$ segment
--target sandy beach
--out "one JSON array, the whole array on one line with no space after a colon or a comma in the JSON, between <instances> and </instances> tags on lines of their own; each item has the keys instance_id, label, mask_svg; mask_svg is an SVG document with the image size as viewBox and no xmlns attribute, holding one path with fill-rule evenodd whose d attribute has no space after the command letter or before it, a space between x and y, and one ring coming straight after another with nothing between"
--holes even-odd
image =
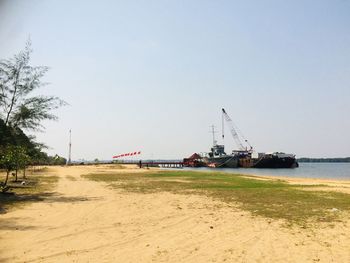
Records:
<instances>
[{"instance_id":1,"label":"sandy beach","mask_svg":"<svg viewBox=\"0 0 350 263\"><path fill-rule=\"evenodd\" d=\"M248 212L240 209L234 204L225 203L205 196L176 194L164 192L148 194L132 193L110 188L106 184L88 180L80 175L96 172L111 171L109 166L91 166L50 167L47 173L58 176L59 180L53 195L47 197L44 201L28 204L20 208L15 208L4 214L0 214L0 262L350 262L350 220L346 218L340 222L320 223L311 228L294 227L286 227L282 221L252 215ZM348 193L350 188L350 181L345 181L283 178L295 184L326 184L331 189ZM143 173L143 169L129 168L112 171L120 173L133 171Z\"/></svg>"}]
</instances>

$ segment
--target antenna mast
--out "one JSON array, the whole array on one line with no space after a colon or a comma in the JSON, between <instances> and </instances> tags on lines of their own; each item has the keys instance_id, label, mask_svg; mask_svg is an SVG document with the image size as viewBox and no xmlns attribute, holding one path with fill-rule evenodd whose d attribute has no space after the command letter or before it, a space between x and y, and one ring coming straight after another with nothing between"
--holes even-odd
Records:
<instances>
[{"instance_id":1,"label":"antenna mast","mask_svg":"<svg viewBox=\"0 0 350 263\"><path fill-rule=\"evenodd\" d=\"M215 127L216 126L212 125L210 126L211 130L210 132L212 133L213 139L213 145L214 147L217 143L216 139L215 141L215 136L216 130L215 132Z\"/></svg>"},{"instance_id":2,"label":"antenna mast","mask_svg":"<svg viewBox=\"0 0 350 263\"><path fill-rule=\"evenodd\" d=\"M71 128L69 131L69 155L67 165L70 165L71 163Z\"/></svg>"}]
</instances>

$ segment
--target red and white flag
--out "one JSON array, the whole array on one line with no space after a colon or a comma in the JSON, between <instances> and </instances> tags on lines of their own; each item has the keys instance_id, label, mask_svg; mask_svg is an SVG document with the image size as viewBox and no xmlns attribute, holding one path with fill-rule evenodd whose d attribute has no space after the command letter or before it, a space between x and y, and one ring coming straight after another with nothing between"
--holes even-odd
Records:
<instances>
[{"instance_id":1,"label":"red and white flag","mask_svg":"<svg viewBox=\"0 0 350 263\"><path fill-rule=\"evenodd\" d=\"M126 153L113 156L112 158L115 159L123 157L131 156L140 155L141 153L141 151L136 151L134 152Z\"/></svg>"}]
</instances>

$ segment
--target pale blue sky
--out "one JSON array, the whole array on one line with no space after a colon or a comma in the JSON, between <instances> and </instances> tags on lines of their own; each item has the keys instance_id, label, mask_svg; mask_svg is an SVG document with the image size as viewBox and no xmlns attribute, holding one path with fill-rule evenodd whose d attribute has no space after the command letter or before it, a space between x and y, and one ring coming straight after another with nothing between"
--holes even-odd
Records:
<instances>
[{"instance_id":1,"label":"pale blue sky","mask_svg":"<svg viewBox=\"0 0 350 263\"><path fill-rule=\"evenodd\" d=\"M350 0L239 1L62 1L39 0L28 1L0 0L0 58L8 58L24 47L25 40L30 35L33 45L33 64L51 66L46 78L51 84L43 89L43 93L56 95L67 101L71 105L57 111L60 121L45 123L46 133L37 134L38 139L52 147L49 152L67 156L68 149L68 130L72 128L73 146L73 159L108 159L115 154L138 150L143 152L143 158L181 158L196 152L206 152L211 145L210 124L221 127L221 107L225 108L231 117L258 151L281 151L294 153L300 156L324 157L350 156ZM235 146L227 130L225 142L228 152Z\"/></svg>"}]
</instances>

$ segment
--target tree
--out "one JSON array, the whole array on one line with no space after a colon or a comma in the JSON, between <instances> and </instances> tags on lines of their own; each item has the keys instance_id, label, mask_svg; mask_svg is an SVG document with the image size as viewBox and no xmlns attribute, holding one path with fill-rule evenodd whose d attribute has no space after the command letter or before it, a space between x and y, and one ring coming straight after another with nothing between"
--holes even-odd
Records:
<instances>
[{"instance_id":1,"label":"tree","mask_svg":"<svg viewBox=\"0 0 350 263\"><path fill-rule=\"evenodd\" d=\"M64 157L62 157L56 154L55 156L49 157L50 161L49 160L49 164L54 165L64 165L68 162L67 161Z\"/></svg>"},{"instance_id":2,"label":"tree","mask_svg":"<svg viewBox=\"0 0 350 263\"><path fill-rule=\"evenodd\" d=\"M25 168L30 160L34 163L50 163L51 159L46 153L42 152L43 145L35 142L33 136L27 136L22 130L40 130L44 127L40 124L44 120L56 120L57 118L51 111L67 104L56 96L31 95L39 88L46 85L42 80L49 68L44 66L35 67L30 65L30 60L32 51L31 46L31 42L27 41L25 48L16 55L9 59L0 60L0 169L6 169L6 181L0 185L3 190L8 181L9 173L14 170L16 171L16 181L19 168L24 170L23 174L25 178Z\"/></svg>"},{"instance_id":3,"label":"tree","mask_svg":"<svg viewBox=\"0 0 350 263\"><path fill-rule=\"evenodd\" d=\"M13 156L15 164L15 180L17 183L18 179L18 171L19 169L23 169L23 175L24 179L25 177L26 166L28 165L30 158L27 154L26 149L25 147L21 146L14 146L12 150L13 152Z\"/></svg>"},{"instance_id":4,"label":"tree","mask_svg":"<svg viewBox=\"0 0 350 263\"><path fill-rule=\"evenodd\" d=\"M9 174L11 171L15 171L15 180L17 183L18 177L18 170L23 168L24 172L24 177L25 175L25 169L29 162L29 156L27 155L25 147L21 146L7 146L6 148L2 148L1 152L0 153L0 166L6 170L6 178L4 184L6 187L8 180Z\"/></svg>"},{"instance_id":5,"label":"tree","mask_svg":"<svg viewBox=\"0 0 350 263\"><path fill-rule=\"evenodd\" d=\"M9 146L5 148L3 148L1 149L0 156L0 166L6 170L6 178L4 184L3 182L3 186L6 186L8 181L9 175L10 172L14 170L15 170L16 166L15 147L16 146Z\"/></svg>"},{"instance_id":6,"label":"tree","mask_svg":"<svg viewBox=\"0 0 350 263\"><path fill-rule=\"evenodd\" d=\"M46 96L40 95L34 96L30 96L33 91L47 84L41 81L48 70L48 67L44 66L39 66L35 67L30 65L30 58L32 51L31 46L31 42L27 41L25 49L20 52L12 58L4 60L0 60L0 118L4 120L5 125L24 129L39 130L42 128L41 121L46 120L56 120L57 116L53 115L51 111L61 106L66 105L64 101L54 96Z\"/></svg>"},{"instance_id":7,"label":"tree","mask_svg":"<svg viewBox=\"0 0 350 263\"><path fill-rule=\"evenodd\" d=\"M35 142L33 136L29 136L25 135L23 131L19 127L15 128L10 126L6 126L3 120L0 119L0 147L5 149L10 146L20 146L21 152L19 154L21 157L23 159L18 161L23 162L27 165L31 160L34 164L37 162L48 162L48 156L44 153L42 151L46 146L42 144ZM22 163L20 168L23 169L23 177L25 177L25 166L24 168ZM0 169L3 168L0 163ZM22 154L23 151L25 154ZM7 151L3 151L4 153Z\"/></svg>"},{"instance_id":8,"label":"tree","mask_svg":"<svg viewBox=\"0 0 350 263\"><path fill-rule=\"evenodd\" d=\"M22 170L23 168L23 179L26 179L26 169L31 160L30 156L26 153L25 152L22 156L22 157L20 161L20 166L19 166Z\"/></svg>"}]
</instances>

